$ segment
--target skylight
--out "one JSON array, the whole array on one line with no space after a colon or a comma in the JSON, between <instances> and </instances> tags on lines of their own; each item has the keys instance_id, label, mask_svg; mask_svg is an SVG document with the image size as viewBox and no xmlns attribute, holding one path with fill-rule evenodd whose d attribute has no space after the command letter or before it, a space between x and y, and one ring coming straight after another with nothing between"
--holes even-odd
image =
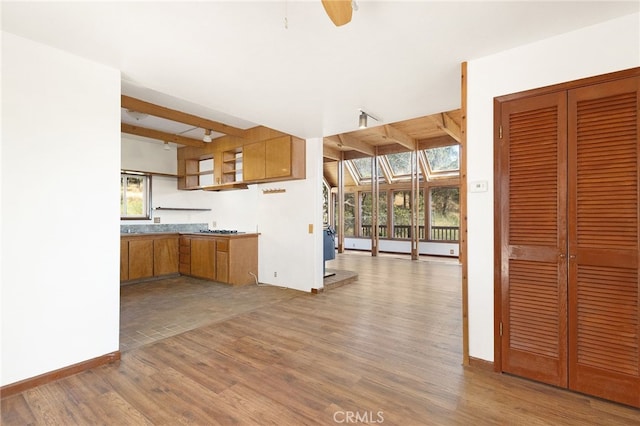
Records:
<instances>
[{"instance_id":1,"label":"skylight","mask_svg":"<svg viewBox=\"0 0 640 426\"><path fill-rule=\"evenodd\" d=\"M436 174L446 172L458 172L460 167L459 145L452 145L434 148L426 149L425 152L430 172Z\"/></svg>"}]
</instances>

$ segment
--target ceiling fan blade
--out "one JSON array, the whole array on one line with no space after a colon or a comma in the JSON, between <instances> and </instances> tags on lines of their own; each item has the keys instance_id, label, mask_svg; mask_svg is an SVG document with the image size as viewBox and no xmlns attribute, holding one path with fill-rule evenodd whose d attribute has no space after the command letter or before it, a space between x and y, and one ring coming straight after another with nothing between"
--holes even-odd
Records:
<instances>
[{"instance_id":1,"label":"ceiling fan blade","mask_svg":"<svg viewBox=\"0 0 640 426\"><path fill-rule=\"evenodd\" d=\"M352 0L322 0L323 6L327 14L333 23L337 26L341 26L350 22L352 18Z\"/></svg>"}]
</instances>

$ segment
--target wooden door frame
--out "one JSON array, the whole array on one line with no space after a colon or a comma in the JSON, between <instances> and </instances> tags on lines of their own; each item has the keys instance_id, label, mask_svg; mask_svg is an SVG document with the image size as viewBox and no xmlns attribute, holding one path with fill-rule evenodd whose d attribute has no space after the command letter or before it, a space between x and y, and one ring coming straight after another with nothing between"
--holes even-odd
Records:
<instances>
[{"instance_id":1,"label":"wooden door frame","mask_svg":"<svg viewBox=\"0 0 640 426\"><path fill-rule=\"evenodd\" d=\"M565 91L595 84L611 81L640 76L640 67L628 69L576 80L501 96L494 98L494 143L493 148L494 172L494 371L502 372L502 350L500 330L500 324L502 320L502 266L501 225L502 220L500 207L502 202L500 188L499 164L500 140L501 133L500 127L502 104L509 101L561 91ZM463 317L466 317L468 309L468 300L466 300L467 289L466 256L463 265ZM468 323L463 322L463 337L468 340ZM466 109L463 108L463 123L466 123ZM466 189L466 167L463 181ZM464 138L466 141L466 131L463 131ZM466 237L465 239L465 253L466 251ZM464 216L466 217L466 207Z\"/></svg>"}]
</instances>

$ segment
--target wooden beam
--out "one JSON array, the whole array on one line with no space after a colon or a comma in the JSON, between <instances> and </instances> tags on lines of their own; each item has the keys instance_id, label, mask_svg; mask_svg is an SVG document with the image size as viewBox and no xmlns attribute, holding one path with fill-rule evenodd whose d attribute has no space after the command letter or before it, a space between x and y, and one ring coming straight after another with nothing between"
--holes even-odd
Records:
<instances>
[{"instance_id":1,"label":"wooden beam","mask_svg":"<svg viewBox=\"0 0 640 426\"><path fill-rule=\"evenodd\" d=\"M462 281L462 365L466 366L470 366L469 341L469 292L468 269L468 245L467 234L468 230L467 183L467 85L468 78L467 69L467 62L461 63L461 107L462 113L461 117L460 137L459 141L460 145L460 192L459 196L460 204L460 223L459 260L461 264ZM502 364L501 359L501 342L494 342L494 361L495 371L501 371ZM499 307L494 312L494 318L498 316ZM500 297L495 295L496 300Z\"/></svg>"},{"instance_id":2,"label":"wooden beam","mask_svg":"<svg viewBox=\"0 0 640 426\"><path fill-rule=\"evenodd\" d=\"M396 128L391 125L383 125L385 136L389 139L397 143L410 150L414 150L416 147L416 140L404 132Z\"/></svg>"},{"instance_id":3,"label":"wooden beam","mask_svg":"<svg viewBox=\"0 0 640 426\"><path fill-rule=\"evenodd\" d=\"M458 143L455 139L448 135L441 136L420 140L418 142L418 149L422 150L425 149L454 145Z\"/></svg>"},{"instance_id":4,"label":"wooden beam","mask_svg":"<svg viewBox=\"0 0 640 426\"><path fill-rule=\"evenodd\" d=\"M347 134L339 134L338 137L343 146L360 152L368 155L369 156L375 156L375 150L373 146L368 144L364 142L359 139Z\"/></svg>"},{"instance_id":5,"label":"wooden beam","mask_svg":"<svg viewBox=\"0 0 640 426\"><path fill-rule=\"evenodd\" d=\"M124 123L121 123L121 132L124 133L136 135L173 143L201 148L206 146L207 144L200 140L172 134L152 129L145 128Z\"/></svg>"},{"instance_id":6,"label":"wooden beam","mask_svg":"<svg viewBox=\"0 0 640 426\"><path fill-rule=\"evenodd\" d=\"M342 158L341 155L341 151L338 149L324 145L323 148L323 156L324 158L328 158L332 160L338 161Z\"/></svg>"},{"instance_id":7,"label":"wooden beam","mask_svg":"<svg viewBox=\"0 0 640 426\"><path fill-rule=\"evenodd\" d=\"M459 143L461 142L461 130L459 125L446 113L441 113L429 116L429 120L430 119L442 130L450 136Z\"/></svg>"},{"instance_id":8,"label":"wooden beam","mask_svg":"<svg viewBox=\"0 0 640 426\"><path fill-rule=\"evenodd\" d=\"M121 106L124 108L162 118L202 128L211 130L216 132L243 138L245 137L245 130L241 129L218 122L154 104L124 95L121 95Z\"/></svg>"}]
</instances>

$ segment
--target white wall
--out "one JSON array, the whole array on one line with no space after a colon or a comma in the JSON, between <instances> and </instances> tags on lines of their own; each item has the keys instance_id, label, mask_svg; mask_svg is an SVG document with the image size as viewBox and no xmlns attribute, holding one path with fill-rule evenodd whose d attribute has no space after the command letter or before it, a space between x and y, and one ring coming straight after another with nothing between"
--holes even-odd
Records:
<instances>
[{"instance_id":1,"label":"white wall","mask_svg":"<svg viewBox=\"0 0 640 426\"><path fill-rule=\"evenodd\" d=\"M323 288L323 265L322 180L322 165L323 145L322 138L314 138L306 141L306 179L302 180L258 185L258 197L257 210L259 231L261 235L259 241L259 278L261 282L309 292L313 288ZM284 193L263 194L262 189L286 189ZM313 225L313 233L309 233L309 225Z\"/></svg>"},{"instance_id":2,"label":"white wall","mask_svg":"<svg viewBox=\"0 0 640 426\"><path fill-rule=\"evenodd\" d=\"M5 385L116 351L119 347L119 209L120 123L120 75L118 71L3 32L2 37L2 214L1 229L2 235L1 307L2 337L0 383Z\"/></svg>"},{"instance_id":3,"label":"white wall","mask_svg":"<svg viewBox=\"0 0 640 426\"><path fill-rule=\"evenodd\" d=\"M168 144L169 149L165 151L165 146L163 142L141 137L136 137L122 133L121 142L121 169L128 170L172 174L177 174L177 150L175 144Z\"/></svg>"},{"instance_id":4,"label":"white wall","mask_svg":"<svg viewBox=\"0 0 640 426\"><path fill-rule=\"evenodd\" d=\"M539 42L468 62L468 77L467 148L468 160L467 181L493 181L493 97L606 73L640 66L640 14L634 14ZM468 193L468 264L470 356L490 361L494 359L493 340L493 188L488 192Z\"/></svg>"}]
</instances>

